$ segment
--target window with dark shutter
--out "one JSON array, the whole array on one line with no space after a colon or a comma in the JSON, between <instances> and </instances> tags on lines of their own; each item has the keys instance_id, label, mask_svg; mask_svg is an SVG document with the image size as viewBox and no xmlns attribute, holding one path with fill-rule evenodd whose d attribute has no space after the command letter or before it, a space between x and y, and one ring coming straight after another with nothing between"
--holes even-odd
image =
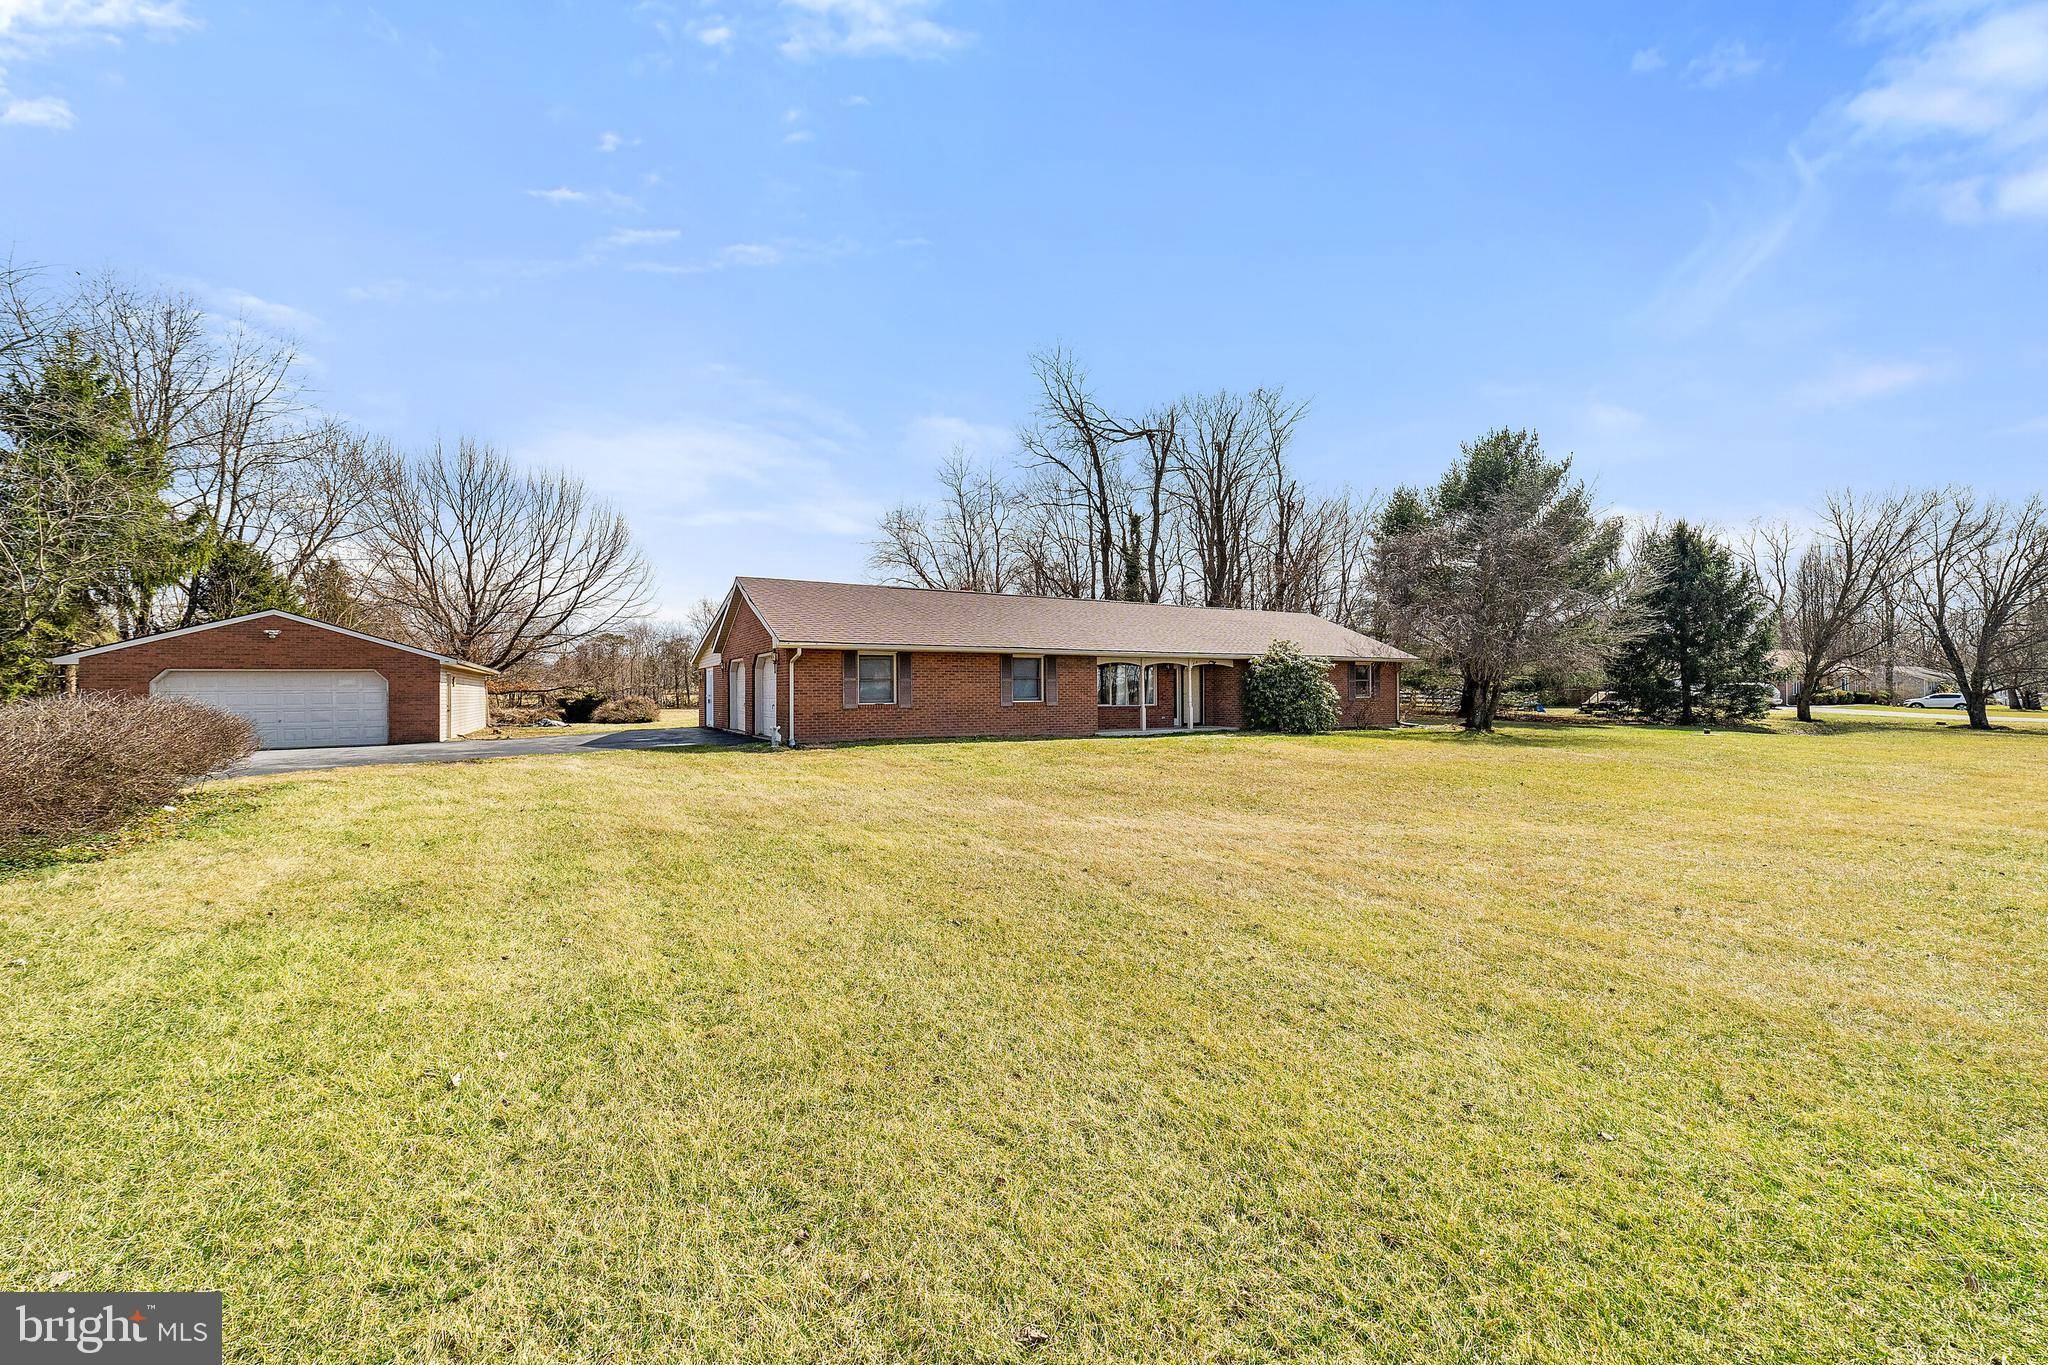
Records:
<instances>
[{"instance_id":1,"label":"window with dark shutter","mask_svg":"<svg viewBox=\"0 0 2048 1365\"><path fill-rule=\"evenodd\" d=\"M901 707L908 707L912 705L912 654L905 652L897 655L896 682L896 704Z\"/></svg>"},{"instance_id":2,"label":"window with dark shutter","mask_svg":"<svg viewBox=\"0 0 2048 1365\"><path fill-rule=\"evenodd\" d=\"M1038 702L1042 700L1041 658L1033 656L1016 656L1011 661L1008 695L1016 702Z\"/></svg>"},{"instance_id":3,"label":"window with dark shutter","mask_svg":"<svg viewBox=\"0 0 2048 1365\"><path fill-rule=\"evenodd\" d=\"M862 654L858 656L857 675L857 702L861 704L894 704L897 699L897 656L886 654Z\"/></svg>"}]
</instances>

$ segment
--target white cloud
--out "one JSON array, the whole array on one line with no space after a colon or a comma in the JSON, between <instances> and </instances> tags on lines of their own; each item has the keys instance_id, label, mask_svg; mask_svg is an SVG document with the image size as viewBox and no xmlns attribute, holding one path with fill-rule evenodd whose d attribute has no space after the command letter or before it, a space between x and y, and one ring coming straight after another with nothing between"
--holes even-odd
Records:
<instances>
[{"instance_id":1,"label":"white cloud","mask_svg":"<svg viewBox=\"0 0 2048 1365\"><path fill-rule=\"evenodd\" d=\"M294 335L316 330L322 326L321 320L309 311L290 305L263 298L243 289L215 284L204 280L184 278L169 281L199 296L219 314L224 315L230 325L277 334Z\"/></svg>"},{"instance_id":2,"label":"white cloud","mask_svg":"<svg viewBox=\"0 0 2048 1365\"><path fill-rule=\"evenodd\" d=\"M961 450L971 458L982 460L996 459L1015 447L1016 437L1012 428L941 414L929 414L915 419L906 426L903 444L906 453L921 463L935 465L956 450Z\"/></svg>"},{"instance_id":3,"label":"white cloud","mask_svg":"<svg viewBox=\"0 0 2048 1365\"><path fill-rule=\"evenodd\" d=\"M128 29L162 33L195 27L196 23L185 10L183 0L0 0L0 35L14 41L16 51L33 50L33 45L46 45L94 37L107 37Z\"/></svg>"},{"instance_id":4,"label":"white cloud","mask_svg":"<svg viewBox=\"0 0 2048 1365\"><path fill-rule=\"evenodd\" d=\"M730 244L705 260L677 263L636 261L627 264L626 269L643 273L685 275L703 274L734 268L759 268L822 263L851 255L859 249L856 243L844 238L826 240L780 239L772 242Z\"/></svg>"},{"instance_id":5,"label":"white cloud","mask_svg":"<svg viewBox=\"0 0 2048 1365\"><path fill-rule=\"evenodd\" d=\"M554 205L590 204L612 211L638 211L640 205L636 200L609 190L586 191L563 186L545 189L530 189L523 191L526 195Z\"/></svg>"},{"instance_id":6,"label":"white cloud","mask_svg":"<svg viewBox=\"0 0 2048 1365\"><path fill-rule=\"evenodd\" d=\"M852 94L842 98L840 102L843 107L869 107L872 102L867 96L859 94Z\"/></svg>"},{"instance_id":7,"label":"white cloud","mask_svg":"<svg viewBox=\"0 0 2048 1365\"><path fill-rule=\"evenodd\" d=\"M1998 184L1992 202L1999 213L2009 216L2048 217L2048 162L2032 169L2009 176Z\"/></svg>"},{"instance_id":8,"label":"white cloud","mask_svg":"<svg viewBox=\"0 0 2048 1365\"><path fill-rule=\"evenodd\" d=\"M598 244L601 249L615 249L668 244L680 239L681 229L670 227L666 228L642 228L618 229L609 234Z\"/></svg>"},{"instance_id":9,"label":"white cloud","mask_svg":"<svg viewBox=\"0 0 2048 1365\"><path fill-rule=\"evenodd\" d=\"M766 266L779 264L785 258L782 249L773 244L731 244L720 253L719 259L723 264L743 266Z\"/></svg>"},{"instance_id":10,"label":"white cloud","mask_svg":"<svg viewBox=\"0 0 2048 1365\"><path fill-rule=\"evenodd\" d=\"M1991 434L1995 436L2048 436L2048 414L2029 419L1995 430Z\"/></svg>"},{"instance_id":11,"label":"white cloud","mask_svg":"<svg viewBox=\"0 0 2048 1365\"><path fill-rule=\"evenodd\" d=\"M1760 71L1764 64L1762 58L1750 52L1745 43L1738 40L1720 42L1708 52L1690 62L1685 69L1684 78L1690 84L1700 88L1713 89L1747 79Z\"/></svg>"},{"instance_id":12,"label":"white cloud","mask_svg":"<svg viewBox=\"0 0 2048 1365\"><path fill-rule=\"evenodd\" d=\"M6 100L0 107L0 124L41 128L60 131L69 129L75 124L75 116L68 102L61 98L45 96L36 98Z\"/></svg>"},{"instance_id":13,"label":"white cloud","mask_svg":"<svg viewBox=\"0 0 2048 1365\"><path fill-rule=\"evenodd\" d=\"M802 399L714 366L694 375L684 389L710 410L629 419L568 417L511 446L515 456L538 465L573 468L598 493L626 510L656 572L663 612L681 615L695 597L723 592L732 571L797 572L825 578L856 575L883 504L869 484L852 474L866 443L858 428Z\"/></svg>"},{"instance_id":14,"label":"white cloud","mask_svg":"<svg viewBox=\"0 0 2048 1365\"><path fill-rule=\"evenodd\" d=\"M811 131L806 129L798 129L785 134L781 140L785 144L799 144L812 141L816 135Z\"/></svg>"},{"instance_id":15,"label":"white cloud","mask_svg":"<svg viewBox=\"0 0 2048 1365\"><path fill-rule=\"evenodd\" d=\"M2016 4L1950 4L1881 7L1867 14L1862 31L1891 44L1863 88L1843 106L1842 116L1857 141L1897 152L1916 196L1953 221L2048 216L2048 2Z\"/></svg>"},{"instance_id":16,"label":"white cloud","mask_svg":"<svg viewBox=\"0 0 2048 1365\"><path fill-rule=\"evenodd\" d=\"M1843 362L1828 375L1799 388L1793 397L1804 406L1823 408L1843 408L1895 395L1925 384L1935 377L1935 370L1928 365L1907 361Z\"/></svg>"},{"instance_id":17,"label":"white cloud","mask_svg":"<svg viewBox=\"0 0 2048 1365\"><path fill-rule=\"evenodd\" d=\"M798 61L817 55L939 57L963 47L973 36L964 31L943 26L925 15L937 6L937 0L782 0L782 8L790 23L780 51Z\"/></svg>"},{"instance_id":18,"label":"white cloud","mask_svg":"<svg viewBox=\"0 0 2048 1365\"><path fill-rule=\"evenodd\" d=\"M1747 283L1767 266L1817 214L1824 200L1813 168L1796 149L1787 148L1790 185L1770 186L1761 192L1776 201L1763 208L1749 207L1735 213L1711 212L1709 231L1698 247L1680 263L1648 309L1649 319L1663 330L1679 334L1695 333L1714 323Z\"/></svg>"},{"instance_id":19,"label":"white cloud","mask_svg":"<svg viewBox=\"0 0 2048 1365\"><path fill-rule=\"evenodd\" d=\"M138 31L157 37L196 26L180 0L0 0L0 61L34 62L69 44L88 41L118 44L124 31ZM5 80L0 78L0 125L62 131L73 127L77 118L67 99L51 95L10 97Z\"/></svg>"},{"instance_id":20,"label":"white cloud","mask_svg":"<svg viewBox=\"0 0 2048 1365\"><path fill-rule=\"evenodd\" d=\"M1645 415L1639 411L1620 405L1594 400L1587 404L1584 415L1586 423L1595 430L1607 434L1620 435L1639 431L1647 422Z\"/></svg>"},{"instance_id":21,"label":"white cloud","mask_svg":"<svg viewBox=\"0 0 2048 1365\"><path fill-rule=\"evenodd\" d=\"M600 135L596 145L596 151L607 154L614 153L625 147L635 146L639 144L639 138L627 138L614 131L605 131Z\"/></svg>"},{"instance_id":22,"label":"white cloud","mask_svg":"<svg viewBox=\"0 0 2048 1365\"><path fill-rule=\"evenodd\" d=\"M734 42L735 32L731 25L727 23L714 21L696 29L693 36L700 44L722 51L729 50Z\"/></svg>"},{"instance_id":23,"label":"white cloud","mask_svg":"<svg viewBox=\"0 0 2048 1365\"><path fill-rule=\"evenodd\" d=\"M1657 47L1649 47L1637 51L1632 55L1629 68L1632 74L1651 74L1661 70L1667 65L1667 60Z\"/></svg>"}]
</instances>

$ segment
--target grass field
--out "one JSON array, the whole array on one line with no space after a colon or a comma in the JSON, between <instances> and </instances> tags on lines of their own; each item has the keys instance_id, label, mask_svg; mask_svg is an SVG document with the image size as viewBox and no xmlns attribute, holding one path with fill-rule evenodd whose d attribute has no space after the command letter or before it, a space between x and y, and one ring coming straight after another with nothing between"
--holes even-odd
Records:
<instances>
[{"instance_id":1,"label":"grass field","mask_svg":"<svg viewBox=\"0 0 2048 1365\"><path fill-rule=\"evenodd\" d=\"M2048 1347L2048 732L1967 733L1912 721L1732 732L1560 727L1475 739L1444 732L651 752L348 771L216 786L102 860L17 872L0 885L0 1284L226 1290L230 1359L259 1361L1222 1360L2033 1360Z\"/></svg>"}]
</instances>

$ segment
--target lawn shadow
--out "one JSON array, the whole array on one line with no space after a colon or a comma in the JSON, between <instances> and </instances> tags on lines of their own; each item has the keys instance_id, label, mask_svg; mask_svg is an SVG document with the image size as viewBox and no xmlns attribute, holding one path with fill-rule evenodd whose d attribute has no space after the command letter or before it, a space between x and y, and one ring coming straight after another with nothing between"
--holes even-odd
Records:
<instances>
[{"instance_id":1,"label":"lawn shadow","mask_svg":"<svg viewBox=\"0 0 2048 1365\"><path fill-rule=\"evenodd\" d=\"M77 837L22 841L0 846L0 882L11 881L53 868L96 863L168 840L190 837L216 826L228 818L255 809L258 803L251 797L210 789L190 790L176 800L170 809L153 809L120 828Z\"/></svg>"},{"instance_id":2,"label":"lawn shadow","mask_svg":"<svg viewBox=\"0 0 2048 1365\"><path fill-rule=\"evenodd\" d=\"M1835 738L1874 733L1902 733L1921 734L1940 732L1951 735L1996 735L2034 739L2048 738L2048 726L2022 724L2018 725L1992 723L1986 730L1974 730L1964 721L1891 719L1880 717L1862 718L1828 718L1805 722L1789 719L1777 733L1822 738Z\"/></svg>"}]
</instances>

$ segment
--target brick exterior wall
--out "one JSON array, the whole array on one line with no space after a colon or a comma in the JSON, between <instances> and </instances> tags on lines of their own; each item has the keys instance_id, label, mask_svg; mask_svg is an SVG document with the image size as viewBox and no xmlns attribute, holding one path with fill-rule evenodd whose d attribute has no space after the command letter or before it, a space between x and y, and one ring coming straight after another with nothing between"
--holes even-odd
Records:
<instances>
[{"instance_id":1,"label":"brick exterior wall","mask_svg":"<svg viewBox=\"0 0 2048 1365\"><path fill-rule=\"evenodd\" d=\"M162 640L143 642L78 661L75 681L79 691L148 696L151 680L166 669L276 669L289 670L370 669L382 673L387 683L388 738L391 743L434 742L440 738L440 664L438 660L285 618L263 617ZM263 635L270 628L280 632L274 640Z\"/></svg>"},{"instance_id":2,"label":"brick exterior wall","mask_svg":"<svg viewBox=\"0 0 2048 1365\"><path fill-rule=\"evenodd\" d=\"M811 649L795 660L795 650L777 650L777 738L789 741L792 667L795 671L795 738L798 745L916 738L1089 736L1101 730L1138 728L1137 707L1099 707L1095 656L1058 656L1058 701L1001 705L1000 654L916 651L911 657L911 705L877 704L843 705L844 651ZM717 728L751 734L756 701L753 669L757 655L769 649L770 634L742 597L735 599L720 654L722 662L710 669ZM1397 725L1398 664L1379 664L1379 696L1352 699L1349 664L1338 664L1330 675L1342 701L1342 724L1348 728ZM1204 725L1234 727L1242 724L1243 664L1217 664L1203 668ZM1178 669L1160 669L1153 706L1146 708L1149 728L1171 729ZM748 670L746 716L729 716L730 674L735 666Z\"/></svg>"},{"instance_id":3,"label":"brick exterior wall","mask_svg":"<svg viewBox=\"0 0 2048 1365\"><path fill-rule=\"evenodd\" d=\"M800 744L885 739L984 736L1020 737L1092 735L1097 728L1094 659L1061 655L1057 662L1058 701L1001 703L1000 654L917 652L911 656L910 705L878 704L843 705L843 651L810 650L796 663L797 739Z\"/></svg>"},{"instance_id":4,"label":"brick exterior wall","mask_svg":"<svg viewBox=\"0 0 2048 1365\"><path fill-rule=\"evenodd\" d=\"M1243 700L1242 691L1244 672L1242 666L1218 664L1204 667L1204 716L1206 724L1230 728L1240 727L1243 723Z\"/></svg>"},{"instance_id":5,"label":"brick exterior wall","mask_svg":"<svg viewBox=\"0 0 2048 1365\"><path fill-rule=\"evenodd\" d=\"M1399 665L1395 663L1380 663L1372 665L1376 673L1377 687L1375 696L1354 696L1353 664L1342 662L1332 665L1330 678L1340 700L1340 728L1392 727L1398 725Z\"/></svg>"}]
</instances>

